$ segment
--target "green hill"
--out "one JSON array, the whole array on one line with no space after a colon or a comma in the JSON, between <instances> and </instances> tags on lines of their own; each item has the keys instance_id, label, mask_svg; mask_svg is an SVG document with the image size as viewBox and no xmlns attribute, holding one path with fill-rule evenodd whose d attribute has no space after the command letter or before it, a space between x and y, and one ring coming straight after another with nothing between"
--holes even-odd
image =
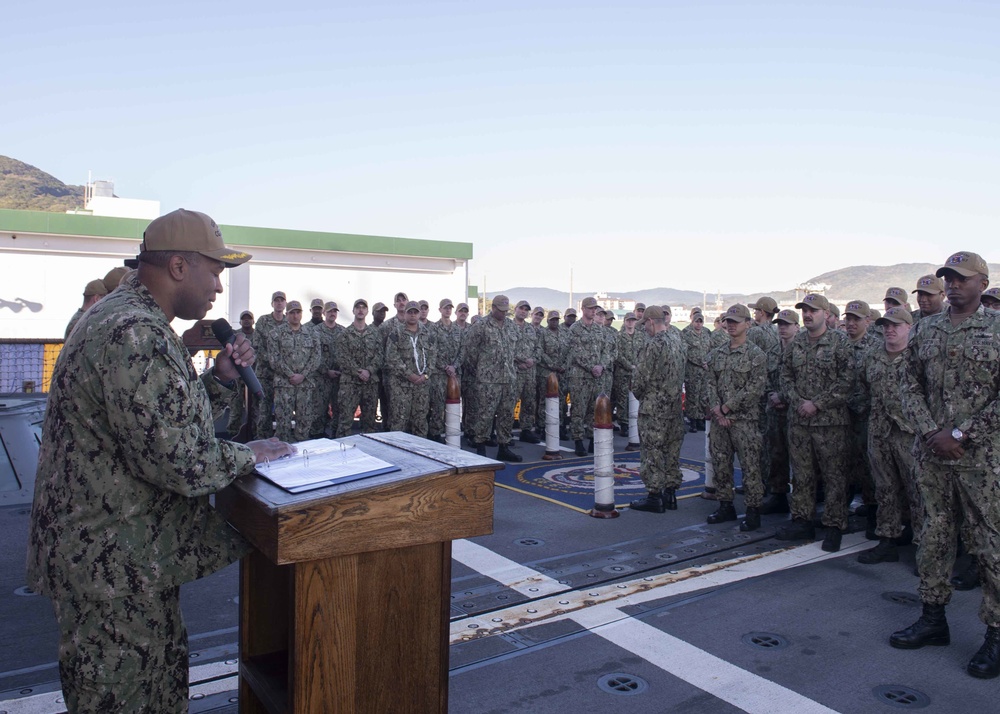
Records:
<instances>
[{"instance_id":1,"label":"green hill","mask_svg":"<svg viewBox=\"0 0 1000 714\"><path fill-rule=\"evenodd\" d=\"M0 155L0 208L57 212L83 208L84 200L84 186L67 185L49 174L21 161Z\"/></svg>"}]
</instances>

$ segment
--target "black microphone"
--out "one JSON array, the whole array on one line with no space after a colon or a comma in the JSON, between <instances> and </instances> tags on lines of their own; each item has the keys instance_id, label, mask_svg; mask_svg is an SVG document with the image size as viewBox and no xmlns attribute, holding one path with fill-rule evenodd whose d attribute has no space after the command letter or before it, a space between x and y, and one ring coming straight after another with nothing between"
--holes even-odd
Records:
<instances>
[{"instance_id":1,"label":"black microphone","mask_svg":"<svg viewBox=\"0 0 1000 714\"><path fill-rule=\"evenodd\" d=\"M223 346L229 344L235 344L236 336L229 322L225 318L220 318L212 322L211 328L215 337ZM264 396L262 387L251 366L243 365L239 365L234 363L242 379L251 393L261 398Z\"/></svg>"}]
</instances>

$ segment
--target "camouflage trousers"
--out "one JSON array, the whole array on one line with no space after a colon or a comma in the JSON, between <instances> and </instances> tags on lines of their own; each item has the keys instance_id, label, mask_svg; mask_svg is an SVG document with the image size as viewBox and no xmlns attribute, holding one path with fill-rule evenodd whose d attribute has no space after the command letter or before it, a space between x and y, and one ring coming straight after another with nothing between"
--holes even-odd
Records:
<instances>
[{"instance_id":1,"label":"camouflage trousers","mask_svg":"<svg viewBox=\"0 0 1000 714\"><path fill-rule=\"evenodd\" d=\"M767 475L767 486L770 493L777 494L789 494L791 477L788 447L787 410L776 410L770 407L766 411L765 452L761 460L763 474Z\"/></svg>"},{"instance_id":2,"label":"camouflage trousers","mask_svg":"<svg viewBox=\"0 0 1000 714\"><path fill-rule=\"evenodd\" d=\"M280 440L292 443L309 439L315 418L314 412L317 401L314 394L314 384L309 378L298 385L289 385L286 378L283 386L276 386L274 392L274 416L276 425L275 434Z\"/></svg>"},{"instance_id":3,"label":"camouflage trousers","mask_svg":"<svg viewBox=\"0 0 1000 714\"><path fill-rule=\"evenodd\" d=\"M764 485L760 470L760 453L762 446L762 438L755 415L752 420L732 421L730 427L726 428L713 423L709 435L709 448L714 474L714 483L719 501L734 501L734 455L738 455L742 471L745 505L749 508L760 508L763 499Z\"/></svg>"},{"instance_id":4,"label":"camouflage trousers","mask_svg":"<svg viewBox=\"0 0 1000 714\"><path fill-rule=\"evenodd\" d=\"M546 425L547 384L550 371L540 368L536 368L536 393L537 397L536 406L536 425L542 437L544 438Z\"/></svg>"},{"instance_id":5,"label":"camouflage trousers","mask_svg":"<svg viewBox=\"0 0 1000 714\"><path fill-rule=\"evenodd\" d=\"M819 481L824 482L825 504L822 520L824 526L845 529L847 525L847 493L846 470L847 425L825 426L808 426L790 423L788 433L789 454L793 472L793 486L791 508L793 518L807 520L812 519L816 501L816 486Z\"/></svg>"},{"instance_id":6,"label":"camouflage trousers","mask_svg":"<svg viewBox=\"0 0 1000 714\"><path fill-rule=\"evenodd\" d=\"M876 501L878 506L876 534L881 538L898 538L902 533L904 520L909 520L912 526L914 542L919 543L921 528L924 520L922 503L917 486L914 471L914 460L912 452L915 436L902 431L894 423L889 433L877 438L869 431L868 450L875 482Z\"/></svg>"},{"instance_id":7,"label":"camouflage trousers","mask_svg":"<svg viewBox=\"0 0 1000 714\"><path fill-rule=\"evenodd\" d=\"M426 437L428 432L429 386L427 382L418 385L411 383L408 379L392 376L390 380L389 388L390 400L389 431L403 431L419 437Z\"/></svg>"},{"instance_id":8,"label":"camouflage trousers","mask_svg":"<svg viewBox=\"0 0 1000 714\"><path fill-rule=\"evenodd\" d=\"M682 475L680 467L680 453L684 437L684 429L680 405L676 404L673 408L659 409L653 408L644 410L640 402L638 425L641 445L640 456L640 477L649 492L654 492L666 488L679 488L682 482Z\"/></svg>"},{"instance_id":9,"label":"camouflage trousers","mask_svg":"<svg viewBox=\"0 0 1000 714\"><path fill-rule=\"evenodd\" d=\"M265 439L273 436L275 431L273 423L274 391L274 375L270 368L262 366L256 372L264 393L263 398L254 397L255 415L253 435L255 439Z\"/></svg>"},{"instance_id":10,"label":"camouflage trousers","mask_svg":"<svg viewBox=\"0 0 1000 714\"><path fill-rule=\"evenodd\" d=\"M848 435L847 470L849 485L860 491L863 497L863 502L870 505L876 503L875 482L868 458L868 420L867 415L863 418L851 413Z\"/></svg>"},{"instance_id":11,"label":"camouflage trousers","mask_svg":"<svg viewBox=\"0 0 1000 714\"><path fill-rule=\"evenodd\" d=\"M339 409L338 405L340 378L333 379L326 376L318 376L315 381L316 387L314 393L316 403L313 408L315 417L311 427L310 436L317 437L325 436L326 429L329 427L333 437L336 437L339 420Z\"/></svg>"},{"instance_id":12,"label":"camouflage trousers","mask_svg":"<svg viewBox=\"0 0 1000 714\"><path fill-rule=\"evenodd\" d=\"M614 371L612 367L603 371L601 376L599 379L598 394L606 394L610 399L613 393L613 379ZM614 404L612 401L611 405L613 409Z\"/></svg>"},{"instance_id":13,"label":"camouflage trousers","mask_svg":"<svg viewBox=\"0 0 1000 714\"><path fill-rule=\"evenodd\" d=\"M536 377L536 367L525 370L518 370L516 374L515 395L515 402L520 401L519 424L521 430L534 430L537 421L536 416L538 397Z\"/></svg>"},{"instance_id":14,"label":"camouflage trousers","mask_svg":"<svg viewBox=\"0 0 1000 714\"><path fill-rule=\"evenodd\" d=\"M178 586L162 590L108 600L52 599L60 632L59 653L59 670L64 698L69 712L112 713L154 712L167 714L188 712L188 652L187 635L180 609Z\"/></svg>"},{"instance_id":15,"label":"camouflage trousers","mask_svg":"<svg viewBox=\"0 0 1000 714\"><path fill-rule=\"evenodd\" d=\"M988 626L1000 626L1000 481L997 476L1000 464L988 463L986 468L972 471L959 470L934 458L921 442L915 444L915 472L920 496L926 513L917 555L917 564L920 575L919 595L924 604L945 605L950 601L952 590L950 582L956 556L958 531L961 523L961 532L967 551L978 559L983 597L979 612L980 619Z\"/></svg>"},{"instance_id":16,"label":"camouflage trousers","mask_svg":"<svg viewBox=\"0 0 1000 714\"><path fill-rule=\"evenodd\" d=\"M237 435L242 427L247 416L246 399L253 398L243 386L240 382L233 394L231 399L228 405L229 409L229 417L227 425L227 431L231 437Z\"/></svg>"},{"instance_id":17,"label":"camouflage trousers","mask_svg":"<svg viewBox=\"0 0 1000 714\"><path fill-rule=\"evenodd\" d=\"M445 433L445 413L446 409L448 375L435 372L431 377L429 385L428 435L433 436L440 436Z\"/></svg>"},{"instance_id":18,"label":"camouflage trousers","mask_svg":"<svg viewBox=\"0 0 1000 714\"><path fill-rule=\"evenodd\" d=\"M615 371L611 394L614 420L621 426L624 433L627 433L629 419L628 406L628 395L631 382L630 375L625 373L625 370L620 369Z\"/></svg>"},{"instance_id":19,"label":"camouflage trousers","mask_svg":"<svg viewBox=\"0 0 1000 714\"><path fill-rule=\"evenodd\" d=\"M700 420L706 418L707 404L707 370L688 361L685 367L685 413L688 418Z\"/></svg>"},{"instance_id":20,"label":"camouflage trousers","mask_svg":"<svg viewBox=\"0 0 1000 714\"><path fill-rule=\"evenodd\" d=\"M494 417L496 417L497 440L500 445L508 444L512 438L513 414L515 405L514 384L478 383L473 386L474 409L468 413L473 440L479 445L489 440Z\"/></svg>"},{"instance_id":21,"label":"camouflage trousers","mask_svg":"<svg viewBox=\"0 0 1000 714\"><path fill-rule=\"evenodd\" d=\"M582 376L572 375L570 387L571 401L572 407L570 413L570 426L571 438L578 440L586 438L593 438L593 425L595 405L596 400L600 393L601 380L588 376Z\"/></svg>"},{"instance_id":22,"label":"camouflage trousers","mask_svg":"<svg viewBox=\"0 0 1000 714\"><path fill-rule=\"evenodd\" d=\"M468 375L463 372L463 376L460 385L462 404L462 430L464 434L468 435L472 433L472 413L474 410L474 397L473 380Z\"/></svg>"},{"instance_id":23,"label":"camouflage trousers","mask_svg":"<svg viewBox=\"0 0 1000 714\"><path fill-rule=\"evenodd\" d=\"M379 382L373 374L368 382L362 382L355 380L341 380L337 401L339 412L337 434L342 437L352 435L355 410L360 406L361 410L360 421L361 433L372 433L376 431L376 412L379 393Z\"/></svg>"}]
</instances>

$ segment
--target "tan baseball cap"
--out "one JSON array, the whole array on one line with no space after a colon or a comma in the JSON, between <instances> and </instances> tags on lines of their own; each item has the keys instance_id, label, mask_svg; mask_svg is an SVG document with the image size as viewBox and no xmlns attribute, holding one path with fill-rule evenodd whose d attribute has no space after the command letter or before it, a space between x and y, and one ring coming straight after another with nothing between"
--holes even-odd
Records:
<instances>
[{"instance_id":1,"label":"tan baseball cap","mask_svg":"<svg viewBox=\"0 0 1000 714\"><path fill-rule=\"evenodd\" d=\"M781 310L772 321L773 323L784 322L788 324L792 324L799 325L799 314L793 310L785 309L787 310Z\"/></svg>"},{"instance_id":2,"label":"tan baseball cap","mask_svg":"<svg viewBox=\"0 0 1000 714\"><path fill-rule=\"evenodd\" d=\"M664 312L660 306L652 305L645 310L643 318L645 320L651 320L664 319Z\"/></svg>"},{"instance_id":3,"label":"tan baseball cap","mask_svg":"<svg viewBox=\"0 0 1000 714\"><path fill-rule=\"evenodd\" d=\"M273 302L276 299L287 299L286 294L282 291L275 291L272 295L271 301Z\"/></svg>"},{"instance_id":4,"label":"tan baseball cap","mask_svg":"<svg viewBox=\"0 0 1000 714\"><path fill-rule=\"evenodd\" d=\"M763 296L754 303L747 306L751 309L758 309L772 315L777 311L777 302L772 298L768 296Z\"/></svg>"},{"instance_id":5,"label":"tan baseball cap","mask_svg":"<svg viewBox=\"0 0 1000 714\"><path fill-rule=\"evenodd\" d=\"M320 298L313 298L310 304L310 307L323 307L324 303L324 301Z\"/></svg>"},{"instance_id":6,"label":"tan baseball cap","mask_svg":"<svg viewBox=\"0 0 1000 714\"><path fill-rule=\"evenodd\" d=\"M731 321L740 322L752 319L751 313L749 308L742 304L735 304L728 308L723 318L727 321Z\"/></svg>"},{"instance_id":7,"label":"tan baseball cap","mask_svg":"<svg viewBox=\"0 0 1000 714\"><path fill-rule=\"evenodd\" d=\"M400 291L395 294L393 300L394 303L401 298L405 301L410 300L405 292Z\"/></svg>"},{"instance_id":8,"label":"tan baseball cap","mask_svg":"<svg viewBox=\"0 0 1000 714\"><path fill-rule=\"evenodd\" d=\"M830 303L829 312L833 315L838 318L840 317L840 310L838 306L834 303Z\"/></svg>"},{"instance_id":9,"label":"tan baseball cap","mask_svg":"<svg viewBox=\"0 0 1000 714\"><path fill-rule=\"evenodd\" d=\"M333 301L328 301L323 305L324 309L324 314L325 312L334 311L339 312L339 308L337 303Z\"/></svg>"},{"instance_id":10,"label":"tan baseball cap","mask_svg":"<svg viewBox=\"0 0 1000 714\"><path fill-rule=\"evenodd\" d=\"M577 317L578 313L576 309L571 307L567 309L564 313L564 317L572 316Z\"/></svg>"},{"instance_id":11,"label":"tan baseball cap","mask_svg":"<svg viewBox=\"0 0 1000 714\"><path fill-rule=\"evenodd\" d=\"M429 308L429 303L426 299L422 299L418 301L418 304L421 309L425 308Z\"/></svg>"},{"instance_id":12,"label":"tan baseball cap","mask_svg":"<svg viewBox=\"0 0 1000 714\"><path fill-rule=\"evenodd\" d=\"M105 285L103 280L99 279L95 279L88 282L83 293L83 297L102 296L107 295L109 291Z\"/></svg>"},{"instance_id":13,"label":"tan baseball cap","mask_svg":"<svg viewBox=\"0 0 1000 714\"><path fill-rule=\"evenodd\" d=\"M664 305L660 306L661 309L664 313L664 315L668 315L668 314L672 315L671 307L668 305Z\"/></svg>"},{"instance_id":14,"label":"tan baseball cap","mask_svg":"<svg viewBox=\"0 0 1000 714\"><path fill-rule=\"evenodd\" d=\"M460 312L464 310L468 312L470 308L469 308L468 304L464 303L459 303L456 309L457 312Z\"/></svg>"},{"instance_id":15,"label":"tan baseball cap","mask_svg":"<svg viewBox=\"0 0 1000 714\"><path fill-rule=\"evenodd\" d=\"M592 297L584 298L581 304L581 308L585 308L584 309L597 307L598 305L596 298Z\"/></svg>"},{"instance_id":16,"label":"tan baseball cap","mask_svg":"<svg viewBox=\"0 0 1000 714\"><path fill-rule=\"evenodd\" d=\"M944 284L942 279L934 275L925 275L918 279L915 290L911 291L911 294L919 292L934 294L944 292Z\"/></svg>"},{"instance_id":17,"label":"tan baseball cap","mask_svg":"<svg viewBox=\"0 0 1000 714\"><path fill-rule=\"evenodd\" d=\"M106 289L106 294L111 292L118 287L123 277L129 272L128 268L123 266L119 266L109 271L102 280Z\"/></svg>"},{"instance_id":18,"label":"tan baseball cap","mask_svg":"<svg viewBox=\"0 0 1000 714\"><path fill-rule=\"evenodd\" d=\"M805 307L830 311L830 304L827 298L823 295L816 293L810 293L805 296L802 301L795 305L796 309L801 309Z\"/></svg>"},{"instance_id":19,"label":"tan baseball cap","mask_svg":"<svg viewBox=\"0 0 1000 714\"><path fill-rule=\"evenodd\" d=\"M887 323L903 324L903 323L912 325L913 321L910 310L903 306L895 306L886 311L885 315L876 320L876 325L884 326Z\"/></svg>"},{"instance_id":20,"label":"tan baseball cap","mask_svg":"<svg viewBox=\"0 0 1000 714\"><path fill-rule=\"evenodd\" d=\"M439 301L439 309L443 309L447 307L454 307L454 306L451 300L447 298L445 298Z\"/></svg>"},{"instance_id":21,"label":"tan baseball cap","mask_svg":"<svg viewBox=\"0 0 1000 714\"><path fill-rule=\"evenodd\" d=\"M363 305L367 308L369 307L367 302L364 298L359 298L354 301L353 308L357 308L359 305ZM384 304L382 307L384 308Z\"/></svg>"},{"instance_id":22,"label":"tan baseball cap","mask_svg":"<svg viewBox=\"0 0 1000 714\"><path fill-rule=\"evenodd\" d=\"M906 292L903 288L895 287L889 287L886 292L883 300L892 300L902 305L907 303L908 296Z\"/></svg>"},{"instance_id":23,"label":"tan baseball cap","mask_svg":"<svg viewBox=\"0 0 1000 714\"><path fill-rule=\"evenodd\" d=\"M859 300L853 300L846 305L845 311L845 315L852 315L863 319L870 316L870 307L866 302Z\"/></svg>"},{"instance_id":24,"label":"tan baseball cap","mask_svg":"<svg viewBox=\"0 0 1000 714\"><path fill-rule=\"evenodd\" d=\"M252 312L248 310L245 310L240 313L240 319L244 318L242 317L249 316L252 320L254 316Z\"/></svg>"},{"instance_id":25,"label":"tan baseball cap","mask_svg":"<svg viewBox=\"0 0 1000 714\"><path fill-rule=\"evenodd\" d=\"M376 302L372 309L373 312L386 311L388 308L384 303L380 302Z\"/></svg>"},{"instance_id":26,"label":"tan baseball cap","mask_svg":"<svg viewBox=\"0 0 1000 714\"><path fill-rule=\"evenodd\" d=\"M532 315L542 315L544 316L546 311L543 307L539 306L532 311Z\"/></svg>"},{"instance_id":27,"label":"tan baseball cap","mask_svg":"<svg viewBox=\"0 0 1000 714\"><path fill-rule=\"evenodd\" d=\"M644 303L640 302L635 304L635 309L636 311L640 310L644 310L646 309L646 305Z\"/></svg>"},{"instance_id":28,"label":"tan baseball cap","mask_svg":"<svg viewBox=\"0 0 1000 714\"><path fill-rule=\"evenodd\" d=\"M287 303L287 312L302 311L302 306L300 302L296 300L292 300Z\"/></svg>"},{"instance_id":29,"label":"tan baseball cap","mask_svg":"<svg viewBox=\"0 0 1000 714\"><path fill-rule=\"evenodd\" d=\"M418 302L414 301L408 301L405 306L404 311L405 312L415 311L420 312L420 306Z\"/></svg>"},{"instance_id":30,"label":"tan baseball cap","mask_svg":"<svg viewBox=\"0 0 1000 714\"><path fill-rule=\"evenodd\" d=\"M636 320L638 319L635 314L634 312L627 312L624 318L626 322L630 320Z\"/></svg>"},{"instance_id":31,"label":"tan baseball cap","mask_svg":"<svg viewBox=\"0 0 1000 714\"><path fill-rule=\"evenodd\" d=\"M547 321L558 320L560 319L560 315L559 311L555 310L550 310L547 316Z\"/></svg>"},{"instance_id":32,"label":"tan baseball cap","mask_svg":"<svg viewBox=\"0 0 1000 714\"><path fill-rule=\"evenodd\" d=\"M994 300L1000 303L1000 287L994 287L988 289L982 293L981 298L985 298Z\"/></svg>"},{"instance_id":33,"label":"tan baseball cap","mask_svg":"<svg viewBox=\"0 0 1000 714\"><path fill-rule=\"evenodd\" d=\"M509 298L506 296L501 294L494 297L492 303L493 307L495 307L500 310L505 311L509 310Z\"/></svg>"},{"instance_id":34,"label":"tan baseball cap","mask_svg":"<svg viewBox=\"0 0 1000 714\"><path fill-rule=\"evenodd\" d=\"M878 318L881 317L881 311L875 308L870 308L870 318L877 321Z\"/></svg>"},{"instance_id":35,"label":"tan baseball cap","mask_svg":"<svg viewBox=\"0 0 1000 714\"><path fill-rule=\"evenodd\" d=\"M988 277L989 273L989 269L985 260L978 254L966 251L961 251L952 255L946 260L945 264L936 271L935 275L938 277L944 277L944 273L948 271L953 271L965 277L970 277L977 274L981 274Z\"/></svg>"},{"instance_id":36,"label":"tan baseball cap","mask_svg":"<svg viewBox=\"0 0 1000 714\"><path fill-rule=\"evenodd\" d=\"M529 302L525 300L521 300L516 304L515 308L517 309L523 307L528 308L530 311L531 306Z\"/></svg>"},{"instance_id":37,"label":"tan baseball cap","mask_svg":"<svg viewBox=\"0 0 1000 714\"><path fill-rule=\"evenodd\" d=\"M251 259L252 255L225 246L220 228L213 219L203 213L184 209L178 209L153 220L147 227L140 248L140 254L147 251L192 251L221 262L227 267L235 267Z\"/></svg>"}]
</instances>

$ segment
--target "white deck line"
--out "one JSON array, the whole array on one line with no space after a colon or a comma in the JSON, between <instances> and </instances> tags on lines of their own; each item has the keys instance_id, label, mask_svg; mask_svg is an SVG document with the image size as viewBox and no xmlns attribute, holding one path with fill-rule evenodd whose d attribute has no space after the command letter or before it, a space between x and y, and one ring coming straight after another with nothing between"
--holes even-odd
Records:
<instances>
[{"instance_id":1,"label":"white deck line","mask_svg":"<svg viewBox=\"0 0 1000 714\"><path fill-rule=\"evenodd\" d=\"M538 597L566 591L569 588L548 576L533 570L473 542L463 539L452 542L452 557L464 565L524 595L531 597Z\"/></svg>"}]
</instances>

